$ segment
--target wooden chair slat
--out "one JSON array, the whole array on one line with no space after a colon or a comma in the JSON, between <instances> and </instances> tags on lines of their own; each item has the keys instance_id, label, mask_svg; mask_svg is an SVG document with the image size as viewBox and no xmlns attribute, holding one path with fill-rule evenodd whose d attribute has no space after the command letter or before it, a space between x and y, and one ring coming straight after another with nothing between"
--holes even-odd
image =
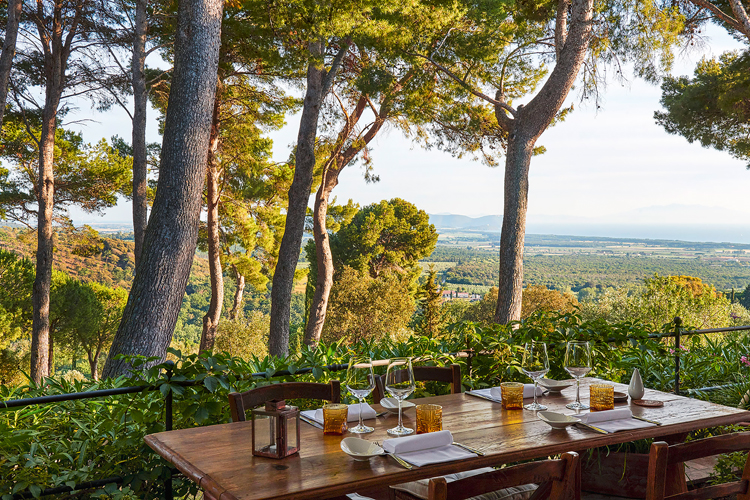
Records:
<instances>
[{"instance_id":1,"label":"wooden chair slat","mask_svg":"<svg viewBox=\"0 0 750 500\"><path fill-rule=\"evenodd\" d=\"M528 463L489 472L451 482L447 482L444 477L438 477L430 480L428 489L429 495L429 500L464 500L479 495L506 488L532 483L541 484L542 494L548 493L550 498L580 500L580 485L579 479L580 458L578 454L573 452L564 453L560 460L548 460ZM545 498L541 494L538 498Z\"/></svg>"},{"instance_id":2,"label":"wooden chair slat","mask_svg":"<svg viewBox=\"0 0 750 500\"><path fill-rule=\"evenodd\" d=\"M414 366L413 370L415 381L422 382L428 381L443 382L451 384L451 394L462 393L462 378L460 365L454 364L447 367L423 366ZM385 386L385 374L376 378L376 386L373 392L373 399L376 404L386 395ZM396 376L399 381L403 381L407 374L407 370L399 370Z\"/></svg>"},{"instance_id":3,"label":"wooden chair slat","mask_svg":"<svg viewBox=\"0 0 750 500\"><path fill-rule=\"evenodd\" d=\"M727 497L731 495L746 494L748 489L748 481L741 481L739 482L727 483L700 488L684 493L667 497L667 500L708 500Z\"/></svg>"},{"instance_id":4,"label":"wooden chair slat","mask_svg":"<svg viewBox=\"0 0 750 500\"><path fill-rule=\"evenodd\" d=\"M267 401L282 399L286 400L293 399L312 399L329 401L335 403L340 403L340 381L332 380L327 384L320 383L298 382L280 383L256 388L242 393L232 393L228 394L232 420L235 422L246 421L246 411L261 405Z\"/></svg>"},{"instance_id":5,"label":"wooden chair slat","mask_svg":"<svg viewBox=\"0 0 750 500\"><path fill-rule=\"evenodd\" d=\"M669 448L668 464L682 463L704 457L709 456L748 450L750 447L750 432L744 433L736 433L717 436L693 441L673 446ZM708 441L710 441L710 452L706 453Z\"/></svg>"}]
</instances>

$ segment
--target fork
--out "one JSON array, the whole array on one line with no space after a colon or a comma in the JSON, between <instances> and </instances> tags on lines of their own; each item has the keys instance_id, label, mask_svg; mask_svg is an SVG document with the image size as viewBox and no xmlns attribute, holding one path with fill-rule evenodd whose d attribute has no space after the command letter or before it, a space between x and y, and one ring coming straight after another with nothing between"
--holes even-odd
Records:
<instances>
[{"instance_id":1,"label":"fork","mask_svg":"<svg viewBox=\"0 0 750 500\"><path fill-rule=\"evenodd\" d=\"M401 465L407 469L412 469L414 466L396 455L388 452L383 449L383 455L387 455L391 457ZM375 441L374 443L382 448L381 444L379 442Z\"/></svg>"},{"instance_id":2,"label":"fork","mask_svg":"<svg viewBox=\"0 0 750 500\"><path fill-rule=\"evenodd\" d=\"M485 454L483 451L475 448L470 447L461 443L453 442L452 445L457 446L465 450L478 455L479 456L484 456Z\"/></svg>"}]
</instances>

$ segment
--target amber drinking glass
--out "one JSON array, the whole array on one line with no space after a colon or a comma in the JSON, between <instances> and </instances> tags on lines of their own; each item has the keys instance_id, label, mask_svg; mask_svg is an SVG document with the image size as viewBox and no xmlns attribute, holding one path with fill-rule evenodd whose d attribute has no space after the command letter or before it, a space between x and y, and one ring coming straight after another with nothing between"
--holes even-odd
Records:
<instances>
[{"instance_id":1,"label":"amber drinking glass","mask_svg":"<svg viewBox=\"0 0 750 500\"><path fill-rule=\"evenodd\" d=\"M348 408L347 404L327 404L323 406L324 434L329 435L343 435L347 430Z\"/></svg>"},{"instance_id":2,"label":"amber drinking glass","mask_svg":"<svg viewBox=\"0 0 750 500\"><path fill-rule=\"evenodd\" d=\"M433 404L425 404L416 406L416 430L417 434L427 433L441 431L442 429L442 406Z\"/></svg>"},{"instance_id":3,"label":"amber drinking glass","mask_svg":"<svg viewBox=\"0 0 750 500\"><path fill-rule=\"evenodd\" d=\"M524 384L519 382L504 382L500 384L501 390L502 408L510 410L523 409L523 400Z\"/></svg>"},{"instance_id":4,"label":"amber drinking glass","mask_svg":"<svg viewBox=\"0 0 750 500\"><path fill-rule=\"evenodd\" d=\"M607 384L590 384L590 401L591 411L602 411L614 409L614 386Z\"/></svg>"}]
</instances>

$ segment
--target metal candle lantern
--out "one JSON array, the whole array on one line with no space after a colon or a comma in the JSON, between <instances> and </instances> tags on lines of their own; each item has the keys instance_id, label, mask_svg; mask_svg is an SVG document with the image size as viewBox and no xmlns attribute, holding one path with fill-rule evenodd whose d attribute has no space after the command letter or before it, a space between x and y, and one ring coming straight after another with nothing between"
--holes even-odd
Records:
<instances>
[{"instance_id":1,"label":"metal candle lantern","mask_svg":"<svg viewBox=\"0 0 750 500\"><path fill-rule=\"evenodd\" d=\"M273 400L265 403L264 409L252 409L252 443L253 455L257 456L280 459L299 452L300 434L300 414L298 408L291 406L286 406L285 400Z\"/></svg>"}]
</instances>

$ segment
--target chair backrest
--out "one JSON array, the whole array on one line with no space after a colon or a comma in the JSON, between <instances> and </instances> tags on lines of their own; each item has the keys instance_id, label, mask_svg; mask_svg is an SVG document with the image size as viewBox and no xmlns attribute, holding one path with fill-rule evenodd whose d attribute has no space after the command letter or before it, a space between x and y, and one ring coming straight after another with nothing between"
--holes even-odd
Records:
<instances>
[{"instance_id":1,"label":"chair backrest","mask_svg":"<svg viewBox=\"0 0 750 500\"><path fill-rule=\"evenodd\" d=\"M686 492L665 496L668 479L668 471L670 467L681 466L684 462L720 454L750 450L750 432L744 432L717 436L670 446L664 442L654 442L650 449L646 496L646 500L661 500L667 498L671 500L693 500L719 498L736 495L737 500L750 500L750 454L747 458L741 480L733 482L709 486Z\"/></svg>"},{"instance_id":2,"label":"chair backrest","mask_svg":"<svg viewBox=\"0 0 750 500\"><path fill-rule=\"evenodd\" d=\"M569 452L562 455L560 459L531 462L460 479L449 483L444 477L433 478L429 481L428 490L428 500L462 500L501 489L531 483L540 484L532 496L531 500L546 498L557 500L569 499L574 500L580 500L580 459L578 454L574 452Z\"/></svg>"},{"instance_id":3,"label":"chair backrest","mask_svg":"<svg viewBox=\"0 0 750 500\"><path fill-rule=\"evenodd\" d=\"M261 405L267 401L283 399L308 399L325 400L335 403L340 403L340 382L332 379L329 384L300 382L278 383L256 388L242 393L232 393L228 395L232 421L237 422L246 420L246 411Z\"/></svg>"},{"instance_id":4,"label":"chair backrest","mask_svg":"<svg viewBox=\"0 0 750 500\"><path fill-rule=\"evenodd\" d=\"M462 393L462 381L460 365L453 364L447 367L423 366L414 366L413 370L415 381L428 381L445 382L451 384L451 393ZM376 386L373 392L373 399L376 404L386 395L385 386L385 374L376 378ZM407 370L401 370L395 373L397 377L400 381L406 378Z\"/></svg>"}]
</instances>

